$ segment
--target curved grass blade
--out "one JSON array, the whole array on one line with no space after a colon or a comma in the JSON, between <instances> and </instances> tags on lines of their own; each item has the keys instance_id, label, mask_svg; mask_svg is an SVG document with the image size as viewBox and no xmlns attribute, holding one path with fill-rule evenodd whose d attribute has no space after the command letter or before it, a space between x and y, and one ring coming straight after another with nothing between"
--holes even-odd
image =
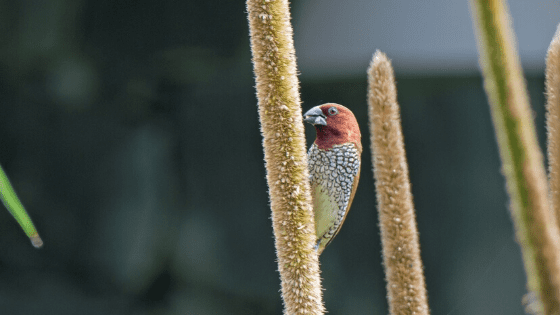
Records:
<instances>
[{"instance_id":1,"label":"curved grass blade","mask_svg":"<svg viewBox=\"0 0 560 315\"><path fill-rule=\"evenodd\" d=\"M30 238L31 242L34 247L39 248L44 244L25 209L16 194L6 174L0 165L0 198L4 205L16 220L29 238Z\"/></svg>"}]
</instances>

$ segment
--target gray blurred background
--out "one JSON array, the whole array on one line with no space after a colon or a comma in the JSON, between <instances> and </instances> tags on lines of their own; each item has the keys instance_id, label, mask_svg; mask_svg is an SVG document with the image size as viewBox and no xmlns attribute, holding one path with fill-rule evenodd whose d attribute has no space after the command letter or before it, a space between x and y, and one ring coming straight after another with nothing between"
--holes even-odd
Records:
<instances>
[{"instance_id":1,"label":"gray blurred background","mask_svg":"<svg viewBox=\"0 0 560 315\"><path fill-rule=\"evenodd\" d=\"M40 0L0 1L0 160L45 242L44 248L36 251L7 211L0 211L0 313L8 314L282 314L280 285L275 258L244 1L193 0L189 1ZM432 314L524 314L520 300L525 291L525 277L510 218L493 128L478 69L476 46L467 1L365 1L310 0L294 3L292 12L304 110L329 101L345 105L355 112L362 130L364 147L369 148L366 100L366 69L375 48L386 52L395 66L405 139ZM370 151L364 150L362 175L352 210L340 234L321 257L325 304L330 314L387 314L387 307ZM552 1L509 1L540 140L544 145L544 57L560 17L560 3ZM308 143L314 140L314 129L306 125Z\"/></svg>"}]
</instances>

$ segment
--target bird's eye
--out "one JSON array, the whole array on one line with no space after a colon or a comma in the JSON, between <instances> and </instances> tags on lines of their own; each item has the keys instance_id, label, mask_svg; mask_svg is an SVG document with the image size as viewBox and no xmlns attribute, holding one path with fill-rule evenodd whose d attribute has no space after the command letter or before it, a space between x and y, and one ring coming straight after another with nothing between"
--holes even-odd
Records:
<instances>
[{"instance_id":1,"label":"bird's eye","mask_svg":"<svg viewBox=\"0 0 560 315\"><path fill-rule=\"evenodd\" d=\"M337 114L338 114L338 112L337 108L333 106L332 108L331 106L328 110L329 115L333 116Z\"/></svg>"}]
</instances>

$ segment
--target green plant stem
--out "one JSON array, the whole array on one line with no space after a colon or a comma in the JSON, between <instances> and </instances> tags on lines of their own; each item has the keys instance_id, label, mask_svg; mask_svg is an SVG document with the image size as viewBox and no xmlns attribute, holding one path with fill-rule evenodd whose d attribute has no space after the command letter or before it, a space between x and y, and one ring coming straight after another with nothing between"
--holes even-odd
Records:
<instances>
[{"instance_id":1,"label":"green plant stem","mask_svg":"<svg viewBox=\"0 0 560 315\"><path fill-rule=\"evenodd\" d=\"M0 165L0 198L5 206L19 224L31 241L34 247L38 248L42 246L43 243L37 231L25 209L16 194L6 174Z\"/></svg>"},{"instance_id":2,"label":"green plant stem","mask_svg":"<svg viewBox=\"0 0 560 315\"><path fill-rule=\"evenodd\" d=\"M549 210L548 190L542 155L538 144L530 107L519 60L517 55L511 22L505 3L499 0L471 0L473 20L477 33L480 61L484 79L484 85L489 101L509 195L511 200L510 209L527 276L529 291L536 293L542 302L545 314L560 314L560 237L554 214Z\"/></svg>"}]
</instances>

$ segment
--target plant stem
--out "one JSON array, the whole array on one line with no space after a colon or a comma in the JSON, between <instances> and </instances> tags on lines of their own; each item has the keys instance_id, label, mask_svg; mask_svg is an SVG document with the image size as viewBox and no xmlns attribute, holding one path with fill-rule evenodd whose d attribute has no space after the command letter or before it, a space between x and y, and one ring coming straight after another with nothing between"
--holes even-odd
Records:
<instances>
[{"instance_id":1,"label":"plant stem","mask_svg":"<svg viewBox=\"0 0 560 315\"><path fill-rule=\"evenodd\" d=\"M520 63L515 46L515 41L510 18L504 0L471 0L473 20L477 33L481 69L483 73L485 89L488 97L508 191L511 200L510 209L516 232L517 240L520 246L528 281L528 290L537 294L542 302L545 314L558 314L560 310L560 237L554 214L549 210L548 190L542 154L538 145L537 138Z\"/></svg>"}]
</instances>

